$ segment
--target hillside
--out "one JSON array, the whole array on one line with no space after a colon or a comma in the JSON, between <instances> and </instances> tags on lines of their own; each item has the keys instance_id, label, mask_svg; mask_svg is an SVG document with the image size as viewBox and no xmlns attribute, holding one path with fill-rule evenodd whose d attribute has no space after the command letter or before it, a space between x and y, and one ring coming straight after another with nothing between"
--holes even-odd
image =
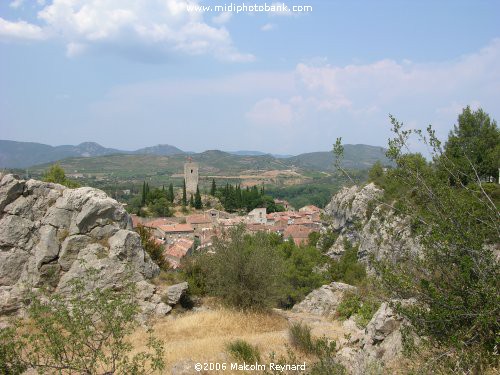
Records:
<instances>
[{"instance_id":1,"label":"hillside","mask_svg":"<svg viewBox=\"0 0 500 375\"><path fill-rule=\"evenodd\" d=\"M21 142L6 140L0 140L0 168L25 168L40 164L48 163L72 157L93 157L116 154L142 154L165 155L182 154L184 152L176 147L164 144L140 149L133 151L127 151L104 147L94 142L85 142L75 146L71 145L52 146L44 144L32 142Z\"/></svg>"},{"instance_id":2,"label":"hillside","mask_svg":"<svg viewBox=\"0 0 500 375\"><path fill-rule=\"evenodd\" d=\"M385 165L389 165L391 164L390 160L385 157L385 148L374 146L358 144L354 145L344 145L344 154L343 167L350 169L367 169L377 161L381 161ZM331 151L327 152L320 152L306 153L286 159L289 164L294 165L298 167L326 171L332 171L335 169L334 164L334 156Z\"/></svg>"}]
</instances>

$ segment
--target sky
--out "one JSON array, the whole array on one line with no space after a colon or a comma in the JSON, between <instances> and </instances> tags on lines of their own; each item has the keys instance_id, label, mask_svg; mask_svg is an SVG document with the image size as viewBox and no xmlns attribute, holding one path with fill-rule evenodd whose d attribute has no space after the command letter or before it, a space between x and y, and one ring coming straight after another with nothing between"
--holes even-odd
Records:
<instances>
[{"instance_id":1,"label":"sky","mask_svg":"<svg viewBox=\"0 0 500 375\"><path fill-rule=\"evenodd\" d=\"M446 138L463 107L483 108L494 119L500 120L500 1L354 0L291 0L284 3L290 11L282 11L283 4L271 1L133 0L0 0L0 139L37 142L56 145L96 141L104 146L128 150L159 144L172 144L184 150L200 152L208 149L251 150L287 154L330 150L338 136L346 143L386 146L390 133L389 113L409 127L424 128L431 123L439 137ZM231 11L231 6L248 6L240 12ZM196 6L213 7L204 11ZM295 7L310 7L302 12Z\"/></svg>"}]
</instances>

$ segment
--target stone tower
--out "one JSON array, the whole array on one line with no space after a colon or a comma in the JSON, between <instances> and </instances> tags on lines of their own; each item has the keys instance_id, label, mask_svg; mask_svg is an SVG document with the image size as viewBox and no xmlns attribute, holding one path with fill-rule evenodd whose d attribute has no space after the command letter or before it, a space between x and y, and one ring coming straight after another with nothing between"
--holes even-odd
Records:
<instances>
[{"instance_id":1,"label":"stone tower","mask_svg":"<svg viewBox=\"0 0 500 375\"><path fill-rule=\"evenodd\" d=\"M189 157L187 162L184 165L184 176L186 188L187 195L189 200L190 194L195 194L197 189L199 177L199 171L198 163L193 162L191 157Z\"/></svg>"}]
</instances>

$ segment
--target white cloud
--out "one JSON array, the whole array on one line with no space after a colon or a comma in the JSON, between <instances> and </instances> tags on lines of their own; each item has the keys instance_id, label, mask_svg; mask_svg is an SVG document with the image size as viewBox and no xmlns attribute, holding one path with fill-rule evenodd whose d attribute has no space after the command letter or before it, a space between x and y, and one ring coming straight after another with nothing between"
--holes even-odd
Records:
<instances>
[{"instance_id":1,"label":"white cloud","mask_svg":"<svg viewBox=\"0 0 500 375\"><path fill-rule=\"evenodd\" d=\"M15 9L20 7L23 4L24 0L16 0L12 1L9 5L10 7L15 8Z\"/></svg>"},{"instance_id":2,"label":"white cloud","mask_svg":"<svg viewBox=\"0 0 500 375\"><path fill-rule=\"evenodd\" d=\"M0 17L0 39L16 39L41 40L45 38L46 36L43 29L38 26L22 21L12 22L4 19Z\"/></svg>"},{"instance_id":3,"label":"white cloud","mask_svg":"<svg viewBox=\"0 0 500 375\"><path fill-rule=\"evenodd\" d=\"M254 124L263 125L278 126L288 125L292 122L293 116L293 111L291 105L286 103L282 103L279 99L267 98L256 103L250 111L246 113L246 117Z\"/></svg>"},{"instance_id":4,"label":"white cloud","mask_svg":"<svg viewBox=\"0 0 500 375\"><path fill-rule=\"evenodd\" d=\"M269 31L274 29L275 27L275 25L271 23L268 23L264 25L259 29L262 31Z\"/></svg>"},{"instance_id":5,"label":"white cloud","mask_svg":"<svg viewBox=\"0 0 500 375\"><path fill-rule=\"evenodd\" d=\"M66 47L66 56L70 58L72 58L77 57L81 55L86 51L87 47L85 44L70 42Z\"/></svg>"},{"instance_id":6,"label":"white cloud","mask_svg":"<svg viewBox=\"0 0 500 375\"><path fill-rule=\"evenodd\" d=\"M246 117L251 123L288 124L287 132L295 134L296 139L319 138L333 138L346 135L348 142L359 142L384 145L389 135L388 116L390 112L406 123L425 128L429 123L433 124L440 137L445 138L452 125L456 122L457 116L467 104L475 108L481 107L494 118L500 117L497 105L500 99L500 39L496 39L479 51L448 61L424 64L407 61L400 62L389 59L385 59L366 64L353 64L342 66L329 65L324 61L318 59L297 65L294 71L294 89L285 94L273 96L263 91L262 96L247 107Z\"/></svg>"},{"instance_id":7,"label":"white cloud","mask_svg":"<svg viewBox=\"0 0 500 375\"><path fill-rule=\"evenodd\" d=\"M87 45L86 50L91 50L93 46L105 45L109 51L116 45L120 51L128 48L132 50L137 47L150 49L166 55L178 52L189 55L210 54L223 61L251 61L255 58L251 54L240 53L234 46L229 33L223 26L217 27L211 26L204 22L202 12L188 12L186 0L149 0L145 2L134 0L110 0L106 1L96 0L55 0L38 11L38 18L45 25L39 26L22 21L16 23L4 20L0 28L0 35L18 36L27 35L35 36L43 33L62 40L67 44L67 56L74 56L74 46ZM223 14L217 19L221 24L228 21L230 16ZM11 29L17 26L17 33L7 30L7 25ZM196 5L198 1L191 1L189 5ZM84 52L79 48L78 53Z\"/></svg>"},{"instance_id":8,"label":"white cloud","mask_svg":"<svg viewBox=\"0 0 500 375\"><path fill-rule=\"evenodd\" d=\"M225 24L232 18L232 12L223 12L218 15L212 18L212 22L213 22L220 25Z\"/></svg>"}]
</instances>

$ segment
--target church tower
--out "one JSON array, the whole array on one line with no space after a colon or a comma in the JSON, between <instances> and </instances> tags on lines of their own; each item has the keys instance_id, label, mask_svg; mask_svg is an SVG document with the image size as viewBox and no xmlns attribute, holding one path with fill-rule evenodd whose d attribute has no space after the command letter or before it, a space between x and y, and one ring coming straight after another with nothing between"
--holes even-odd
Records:
<instances>
[{"instance_id":1,"label":"church tower","mask_svg":"<svg viewBox=\"0 0 500 375\"><path fill-rule=\"evenodd\" d=\"M192 194L195 194L198 186L199 174L199 170L198 163L193 162L192 158L190 156L187 161L184 165L184 175L186 190L188 197Z\"/></svg>"}]
</instances>

